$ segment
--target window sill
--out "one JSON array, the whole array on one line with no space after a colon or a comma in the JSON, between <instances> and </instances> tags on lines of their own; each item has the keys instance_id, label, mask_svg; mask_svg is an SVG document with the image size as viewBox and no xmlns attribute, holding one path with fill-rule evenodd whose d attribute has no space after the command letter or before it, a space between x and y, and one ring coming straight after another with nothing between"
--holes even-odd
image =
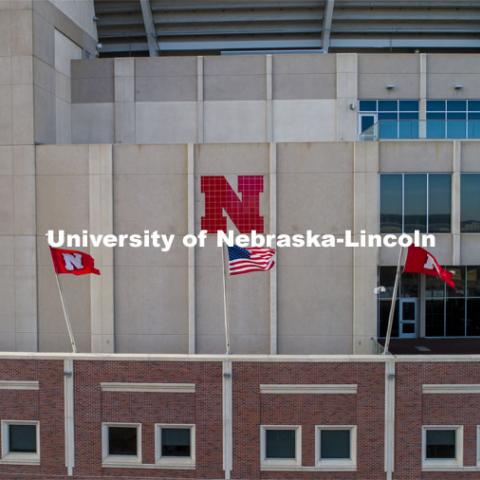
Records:
<instances>
[{"instance_id":1,"label":"window sill","mask_svg":"<svg viewBox=\"0 0 480 480\"><path fill-rule=\"evenodd\" d=\"M328 471L332 472L337 471L356 471L357 467L355 464L349 465L331 464L325 465L310 466L292 465L262 465L260 471L284 471L307 472L321 472Z\"/></svg>"},{"instance_id":2,"label":"window sill","mask_svg":"<svg viewBox=\"0 0 480 480\"><path fill-rule=\"evenodd\" d=\"M459 463L455 462L433 462L429 463L422 463L422 471L462 471L466 468L471 468L478 469L478 467L465 467Z\"/></svg>"},{"instance_id":3,"label":"window sill","mask_svg":"<svg viewBox=\"0 0 480 480\"><path fill-rule=\"evenodd\" d=\"M192 464L187 465L185 464L174 465L170 464L152 464L132 463L109 462L102 462L102 468L116 468L153 469L162 470L160 469L179 470L195 470L196 466Z\"/></svg>"},{"instance_id":4,"label":"window sill","mask_svg":"<svg viewBox=\"0 0 480 480\"><path fill-rule=\"evenodd\" d=\"M0 459L0 464L11 465L40 465L40 459L37 457L18 456L14 455L9 455Z\"/></svg>"}]
</instances>

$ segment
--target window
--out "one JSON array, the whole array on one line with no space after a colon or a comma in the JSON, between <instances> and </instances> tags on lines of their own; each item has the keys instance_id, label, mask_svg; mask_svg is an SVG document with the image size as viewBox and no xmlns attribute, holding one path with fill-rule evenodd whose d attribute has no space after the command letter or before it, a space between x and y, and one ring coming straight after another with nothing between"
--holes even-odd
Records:
<instances>
[{"instance_id":1,"label":"window","mask_svg":"<svg viewBox=\"0 0 480 480\"><path fill-rule=\"evenodd\" d=\"M427 138L480 138L480 101L476 100L427 100Z\"/></svg>"},{"instance_id":2,"label":"window","mask_svg":"<svg viewBox=\"0 0 480 480\"><path fill-rule=\"evenodd\" d=\"M316 426L316 465L320 467L325 467L331 469L356 469L356 427L352 426Z\"/></svg>"},{"instance_id":3,"label":"window","mask_svg":"<svg viewBox=\"0 0 480 480\"><path fill-rule=\"evenodd\" d=\"M405 139L418 138L419 130L419 104L418 100L361 100L359 103L359 114L361 120L366 118L377 119L378 127L378 137L381 139ZM365 132L364 127L372 128L371 124L360 121L360 135Z\"/></svg>"},{"instance_id":4,"label":"window","mask_svg":"<svg viewBox=\"0 0 480 480\"><path fill-rule=\"evenodd\" d=\"M451 174L380 174L380 225L381 233L411 233L417 230L432 233L447 233L451 231Z\"/></svg>"},{"instance_id":5,"label":"window","mask_svg":"<svg viewBox=\"0 0 480 480\"><path fill-rule=\"evenodd\" d=\"M103 463L127 464L132 463L141 463L141 424L115 423L102 424L102 451Z\"/></svg>"},{"instance_id":6,"label":"window","mask_svg":"<svg viewBox=\"0 0 480 480\"><path fill-rule=\"evenodd\" d=\"M301 465L301 427L297 426L261 426L261 464L266 467L271 466L275 467L282 466L296 466Z\"/></svg>"},{"instance_id":7,"label":"window","mask_svg":"<svg viewBox=\"0 0 480 480\"><path fill-rule=\"evenodd\" d=\"M461 229L462 233L480 233L480 174L461 174Z\"/></svg>"},{"instance_id":8,"label":"window","mask_svg":"<svg viewBox=\"0 0 480 480\"><path fill-rule=\"evenodd\" d=\"M163 425L155 424L156 434L156 462L165 466L170 465L174 466L177 465L194 466L195 462L195 427L192 425Z\"/></svg>"},{"instance_id":9,"label":"window","mask_svg":"<svg viewBox=\"0 0 480 480\"><path fill-rule=\"evenodd\" d=\"M462 466L463 462L463 427L459 426L424 426L422 437L422 449L423 467L431 467L435 469L440 469L450 466Z\"/></svg>"},{"instance_id":10,"label":"window","mask_svg":"<svg viewBox=\"0 0 480 480\"><path fill-rule=\"evenodd\" d=\"M38 464L40 460L40 451L39 446L40 442L39 431L39 423L36 421L1 421L2 462Z\"/></svg>"},{"instance_id":11,"label":"window","mask_svg":"<svg viewBox=\"0 0 480 480\"><path fill-rule=\"evenodd\" d=\"M386 334L395 278L396 267L380 267L378 271L378 285L385 286L385 291L378 295L378 323L379 327L378 336L383 339ZM420 278L418 274L404 273L401 275L398 295L398 299L395 307L394 318L392 328L392 337L399 337L402 333L401 328L399 315L400 311L400 303L405 300L412 299L416 299L420 297ZM403 311L402 314L403 321Z\"/></svg>"},{"instance_id":12,"label":"window","mask_svg":"<svg viewBox=\"0 0 480 480\"><path fill-rule=\"evenodd\" d=\"M456 289L452 289L443 282L433 277L426 277L425 284L425 336L430 337L480 337L480 266L463 266L446 268L453 273Z\"/></svg>"}]
</instances>

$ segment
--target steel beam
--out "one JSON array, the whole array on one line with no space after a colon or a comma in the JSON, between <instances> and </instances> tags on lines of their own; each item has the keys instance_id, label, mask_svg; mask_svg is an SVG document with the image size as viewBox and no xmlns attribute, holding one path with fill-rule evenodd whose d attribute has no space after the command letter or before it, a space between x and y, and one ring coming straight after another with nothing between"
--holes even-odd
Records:
<instances>
[{"instance_id":1,"label":"steel beam","mask_svg":"<svg viewBox=\"0 0 480 480\"><path fill-rule=\"evenodd\" d=\"M328 53L330 44L330 39L332 23L334 4L335 0L324 0L326 1L325 5L325 9L323 18L322 37L322 48L324 53Z\"/></svg>"},{"instance_id":2,"label":"steel beam","mask_svg":"<svg viewBox=\"0 0 480 480\"><path fill-rule=\"evenodd\" d=\"M157 40L156 32L150 2L150 0L140 0L140 4L142 12L143 19L148 46L150 56L158 56L159 52L159 48Z\"/></svg>"}]
</instances>

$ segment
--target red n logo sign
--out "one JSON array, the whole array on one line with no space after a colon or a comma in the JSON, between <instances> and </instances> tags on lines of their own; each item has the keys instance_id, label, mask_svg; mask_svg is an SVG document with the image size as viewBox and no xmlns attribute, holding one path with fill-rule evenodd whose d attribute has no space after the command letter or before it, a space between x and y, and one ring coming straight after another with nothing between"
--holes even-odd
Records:
<instances>
[{"instance_id":1,"label":"red n logo sign","mask_svg":"<svg viewBox=\"0 0 480 480\"><path fill-rule=\"evenodd\" d=\"M264 220L260 213L260 195L263 191L263 176L238 176L238 191L241 195L241 199L237 195L224 176L201 176L201 191L205 196L205 214L201 219L201 229L206 230L210 233L214 233L227 230L227 219L223 214L223 209L227 213L231 220L235 225L240 233L249 233L254 230L260 233L264 233Z\"/></svg>"}]
</instances>

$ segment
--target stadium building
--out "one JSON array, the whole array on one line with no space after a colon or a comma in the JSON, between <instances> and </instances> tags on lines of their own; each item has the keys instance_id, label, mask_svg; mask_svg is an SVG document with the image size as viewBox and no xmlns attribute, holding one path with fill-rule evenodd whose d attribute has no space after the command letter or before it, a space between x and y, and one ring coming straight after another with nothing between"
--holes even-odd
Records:
<instances>
[{"instance_id":1,"label":"stadium building","mask_svg":"<svg viewBox=\"0 0 480 480\"><path fill-rule=\"evenodd\" d=\"M0 351L0 479L98 478L307 479L477 479L480 474L479 356L480 342L480 65L480 1L248 0L0 0ZM308 231L342 236L346 230L385 235L419 231L436 235L436 246L429 251L454 274L457 290L419 274L402 274L389 355L378 355L384 342L399 249L395 248L277 248L274 270L225 279L232 355L225 355L223 261L213 233L230 228L240 233L297 234ZM48 230L100 234L141 234L146 230L177 235L172 249L91 247L89 251L102 275L60 278L79 353L72 354L45 234ZM181 236L209 230L206 248L184 248Z\"/></svg>"}]
</instances>

